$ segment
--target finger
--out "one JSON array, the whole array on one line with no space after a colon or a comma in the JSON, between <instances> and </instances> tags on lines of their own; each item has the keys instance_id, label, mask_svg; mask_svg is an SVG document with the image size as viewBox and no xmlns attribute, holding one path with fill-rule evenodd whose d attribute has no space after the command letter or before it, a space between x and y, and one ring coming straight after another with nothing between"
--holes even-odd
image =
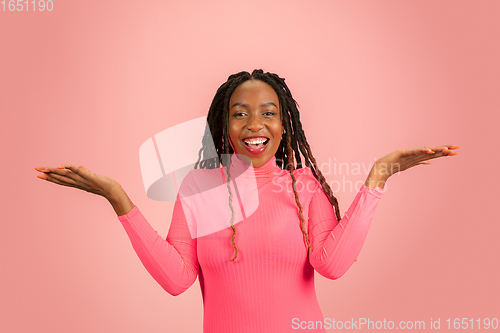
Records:
<instances>
[{"instance_id":1,"label":"finger","mask_svg":"<svg viewBox=\"0 0 500 333\"><path fill-rule=\"evenodd\" d=\"M456 152L452 152L451 149L456 149L460 148L459 146L451 145L440 145L442 146L428 147L423 147L422 146L421 151L430 155L434 155L434 157L447 156L453 156L458 154Z\"/></svg>"},{"instance_id":2,"label":"finger","mask_svg":"<svg viewBox=\"0 0 500 333\"><path fill-rule=\"evenodd\" d=\"M50 172L48 169L42 166L38 167L35 167L35 171L36 170L40 172Z\"/></svg>"},{"instance_id":3,"label":"finger","mask_svg":"<svg viewBox=\"0 0 500 333\"><path fill-rule=\"evenodd\" d=\"M439 151L451 151L452 149L456 149L460 148L459 146L448 144L449 145L444 145L433 147L430 148Z\"/></svg>"},{"instance_id":4,"label":"finger","mask_svg":"<svg viewBox=\"0 0 500 333\"><path fill-rule=\"evenodd\" d=\"M454 145L442 145L448 148L450 150L458 149L461 147Z\"/></svg>"},{"instance_id":5,"label":"finger","mask_svg":"<svg viewBox=\"0 0 500 333\"><path fill-rule=\"evenodd\" d=\"M61 182L73 187L81 189L87 190L89 186L89 184L86 178L80 176L74 173L70 170L59 170L59 172L57 173L50 173L50 177L51 176Z\"/></svg>"},{"instance_id":6,"label":"finger","mask_svg":"<svg viewBox=\"0 0 500 333\"><path fill-rule=\"evenodd\" d=\"M68 172L70 172L71 171L63 170L59 169L59 167L55 168L51 167L40 167L34 169L41 172L43 172L46 174L58 174L66 176L68 176Z\"/></svg>"},{"instance_id":7,"label":"finger","mask_svg":"<svg viewBox=\"0 0 500 333\"><path fill-rule=\"evenodd\" d=\"M76 167L70 165L62 164L56 168L56 173L72 179L82 179L77 173L72 170L72 169L77 170Z\"/></svg>"},{"instance_id":8,"label":"finger","mask_svg":"<svg viewBox=\"0 0 500 333\"><path fill-rule=\"evenodd\" d=\"M57 184L60 185L72 187L76 187L72 184L61 180L61 176L60 176L56 174L47 174L43 176L47 177L46 178L46 180Z\"/></svg>"},{"instance_id":9,"label":"finger","mask_svg":"<svg viewBox=\"0 0 500 333\"><path fill-rule=\"evenodd\" d=\"M67 169L70 170L74 173L84 178L89 176L90 171L84 167L82 166L77 167L73 165L69 164L61 164L61 166L57 168Z\"/></svg>"},{"instance_id":10,"label":"finger","mask_svg":"<svg viewBox=\"0 0 500 333\"><path fill-rule=\"evenodd\" d=\"M438 151L445 153L449 153L452 151L448 148L452 146L453 145L443 145L441 146L435 147L435 150Z\"/></svg>"},{"instance_id":11,"label":"finger","mask_svg":"<svg viewBox=\"0 0 500 333\"><path fill-rule=\"evenodd\" d=\"M416 156L421 154L422 152L422 148L417 148L415 149L400 149L401 157Z\"/></svg>"},{"instance_id":12,"label":"finger","mask_svg":"<svg viewBox=\"0 0 500 333\"><path fill-rule=\"evenodd\" d=\"M88 169L82 166L77 167L73 165L69 164L62 164L57 168L59 171L58 173L63 175L75 181L69 183L76 183L76 187L88 190L91 179L93 175Z\"/></svg>"},{"instance_id":13,"label":"finger","mask_svg":"<svg viewBox=\"0 0 500 333\"><path fill-rule=\"evenodd\" d=\"M425 158L425 160L437 158L442 157L450 156L454 156L458 154L458 153L453 151L449 151L443 150L445 151L438 151L433 154L428 154Z\"/></svg>"},{"instance_id":14,"label":"finger","mask_svg":"<svg viewBox=\"0 0 500 333\"><path fill-rule=\"evenodd\" d=\"M79 167L69 164L62 164L56 168L55 171L57 173L78 181L84 181L89 176L88 173L88 169L85 168L81 166Z\"/></svg>"},{"instance_id":15,"label":"finger","mask_svg":"<svg viewBox=\"0 0 500 333\"><path fill-rule=\"evenodd\" d=\"M51 178L59 181L59 182L68 184L72 186L76 186L79 183L70 177L69 176L56 173L50 173L45 175L51 177Z\"/></svg>"},{"instance_id":16,"label":"finger","mask_svg":"<svg viewBox=\"0 0 500 333\"><path fill-rule=\"evenodd\" d=\"M422 148L418 149L415 150L419 150L420 153L434 154L435 152L432 148L428 147L420 147Z\"/></svg>"},{"instance_id":17,"label":"finger","mask_svg":"<svg viewBox=\"0 0 500 333\"><path fill-rule=\"evenodd\" d=\"M433 148L438 152L438 155L435 157L444 156L453 156L457 155L457 152L454 152L450 149L453 147L456 149L460 148L458 146L450 145L441 145L443 146L438 146Z\"/></svg>"},{"instance_id":18,"label":"finger","mask_svg":"<svg viewBox=\"0 0 500 333\"><path fill-rule=\"evenodd\" d=\"M402 149L402 156L406 157L407 156L419 156L429 154L433 154L435 153L431 148L427 147L419 147L421 148L407 149Z\"/></svg>"}]
</instances>

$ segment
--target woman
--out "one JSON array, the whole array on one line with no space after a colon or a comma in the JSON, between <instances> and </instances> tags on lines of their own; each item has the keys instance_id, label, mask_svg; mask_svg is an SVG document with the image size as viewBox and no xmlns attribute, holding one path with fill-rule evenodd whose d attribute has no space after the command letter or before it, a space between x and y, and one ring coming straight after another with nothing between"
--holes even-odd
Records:
<instances>
[{"instance_id":1,"label":"woman","mask_svg":"<svg viewBox=\"0 0 500 333\"><path fill-rule=\"evenodd\" d=\"M218 177L224 179L230 200L214 198L208 205L184 205L179 195L174 207L172 221L166 240L160 237L129 198L118 182L82 167L64 164L56 168L36 168L45 174L45 179L57 184L79 188L105 197L112 205L144 266L161 286L172 295L177 295L189 288L199 276L204 305L204 332L287 332L302 329L324 332L327 327L317 300L314 287L314 270L330 279L336 279L343 275L355 261L361 249L385 183L391 175L419 164L430 164L429 159L457 154L450 150L460 148L452 145L397 150L382 157L375 162L365 182L342 220L337 201L316 163L302 128L296 103L283 79L274 74L255 69L252 73L242 72L229 76L228 81L219 87L210 108L207 119L210 132L205 133L197 164L183 181L180 191L187 188L195 192L200 190L200 179L210 182ZM237 202L243 198L241 191L236 194L232 180L243 178L244 170L251 170L256 184L258 206L253 213L238 220ZM193 227L216 200L222 200L231 209L230 220L208 214L211 220L223 220L224 227L199 235ZM218 158L204 158L210 156L210 138L214 141Z\"/></svg>"}]
</instances>

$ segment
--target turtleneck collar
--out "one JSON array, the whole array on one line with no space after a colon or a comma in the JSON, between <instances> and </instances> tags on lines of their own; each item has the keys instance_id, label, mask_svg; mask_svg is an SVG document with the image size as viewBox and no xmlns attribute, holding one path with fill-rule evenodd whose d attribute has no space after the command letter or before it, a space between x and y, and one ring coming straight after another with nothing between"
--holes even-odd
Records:
<instances>
[{"instance_id":1,"label":"turtleneck collar","mask_svg":"<svg viewBox=\"0 0 500 333\"><path fill-rule=\"evenodd\" d=\"M245 172L248 168L252 168L251 170L256 177L277 174L282 170L276 165L276 157L273 155L271 159L262 166L258 168L253 167L248 164L237 156L237 154L232 154L231 159L231 172L234 170L237 174L241 174Z\"/></svg>"}]
</instances>

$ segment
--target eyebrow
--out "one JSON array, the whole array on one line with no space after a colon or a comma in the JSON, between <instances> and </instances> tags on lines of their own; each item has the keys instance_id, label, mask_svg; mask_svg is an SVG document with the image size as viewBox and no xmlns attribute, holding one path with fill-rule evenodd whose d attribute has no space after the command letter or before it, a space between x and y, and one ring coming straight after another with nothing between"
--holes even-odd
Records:
<instances>
[{"instance_id":1,"label":"eyebrow","mask_svg":"<svg viewBox=\"0 0 500 333\"><path fill-rule=\"evenodd\" d=\"M272 102L267 102L269 103L265 103L261 104L261 107L270 106L272 106L270 105L277 107L275 108L279 108ZM231 106L231 110L234 106L237 106L248 107L248 104L240 103L236 103Z\"/></svg>"}]
</instances>

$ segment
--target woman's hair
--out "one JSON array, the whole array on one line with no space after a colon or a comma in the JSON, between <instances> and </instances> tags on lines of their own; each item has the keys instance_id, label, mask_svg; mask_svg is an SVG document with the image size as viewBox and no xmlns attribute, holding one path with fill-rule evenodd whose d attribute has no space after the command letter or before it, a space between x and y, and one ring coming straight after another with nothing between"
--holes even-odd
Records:
<instances>
[{"instance_id":1,"label":"woman's hair","mask_svg":"<svg viewBox=\"0 0 500 333\"><path fill-rule=\"evenodd\" d=\"M334 206L337 219L341 220L337 199L333 195L332 191L318 167L305 136L299 116L298 104L293 98L289 89L282 78L275 74L256 69L251 74L244 71L229 76L227 81L219 87L209 109L207 120L210 132L206 131L202 141L202 147L199 152L197 161L194 168L207 169L219 168L221 162L226 168L229 180L230 178L229 166L230 162L230 157L234 152L229 142L227 130L228 122L229 100L236 87L248 80L260 80L270 85L278 96L282 119L285 130L279 147L275 155L277 165L283 170L283 162L286 161L285 168L290 171L296 204L299 210L302 231L308 248L312 250L308 234L305 228L305 221L302 214L303 210L296 189L296 181L293 170L303 168L301 153L304 158L305 165L311 169L314 176L320 183L324 191L328 195L330 203ZM235 256L230 261L235 261L239 249L235 246L234 240L236 235L236 230L233 224L234 218L234 210L232 206L232 193L228 179L226 183L230 193L229 204L232 212L231 225L233 232L232 245L235 249ZM218 157L208 158L208 156L215 156L214 145ZM203 154L203 158L200 163Z\"/></svg>"}]
</instances>

